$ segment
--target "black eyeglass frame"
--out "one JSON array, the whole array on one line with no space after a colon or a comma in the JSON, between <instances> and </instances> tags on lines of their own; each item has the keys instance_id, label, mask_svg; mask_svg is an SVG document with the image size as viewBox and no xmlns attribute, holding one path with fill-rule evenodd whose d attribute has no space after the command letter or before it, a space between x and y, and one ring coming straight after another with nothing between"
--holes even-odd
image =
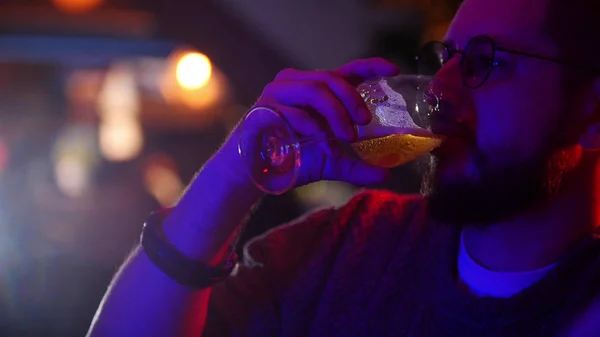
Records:
<instances>
[{"instance_id":1,"label":"black eyeglass frame","mask_svg":"<svg viewBox=\"0 0 600 337\"><path fill-rule=\"evenodd\" d=\"M447 55L447 59L442 61L441 67L451 60L454 54L460 54L464 56L473 45L474 41L485 40L491 47L491 55L492 63L489 65L486 73L482 80L475 86L467 84L465 73L464 57L460 61L461 74L464 84L471 89L476 89L481 87L488 79L491 74L494 67L496 52L504 52L526 57L563 64L563 65L598 74L600 74L600 68L584 64L574 61L566 59L550 57L546 56L502 47L498 46L492 38L486 35L477 35L469 40L467 44L463 50L450 47L448 44L440 41L431 41L425 44L421 50L423 50L427 47L436 44L444 47L444 49Z\"/></svg>"}]
</instances>

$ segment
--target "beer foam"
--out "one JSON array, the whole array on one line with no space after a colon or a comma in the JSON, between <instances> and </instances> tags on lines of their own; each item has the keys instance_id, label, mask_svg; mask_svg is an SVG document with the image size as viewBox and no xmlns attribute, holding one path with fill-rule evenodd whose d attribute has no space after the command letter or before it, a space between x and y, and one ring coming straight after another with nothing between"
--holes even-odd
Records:
<instances>
[{"instance_id":1,"label":"beer foam","mask_svg":"<svg viewBox=\"0 0 600 337\"><path fill-rule=\"evenodd\" d=\"M371 85L364 89L365 97L367 105L373 116L372 120L367 126L360 126L357 128L359 139L366 139L376 137L381 137L396 133L401 134L407 133L416 134L412 130L419 131L424 130L415 123L408 111L408 104L402 95L391 88L384 78L375 85Z\"/></svg>"},{"instance_id":2,"label":"beer foam","mask_svg":"<svg viewBox=\"0 0 600 337\"><path fill-rule=\"evenodd\" d=\"M406 101L400 93L396 92L389 86L385 80L381 80L378 85L388 98L386 101L372 105L371 110L373 114L373 123L383 126L421 129L413 120L409 113Z\"/></svg>"}]
</instances>

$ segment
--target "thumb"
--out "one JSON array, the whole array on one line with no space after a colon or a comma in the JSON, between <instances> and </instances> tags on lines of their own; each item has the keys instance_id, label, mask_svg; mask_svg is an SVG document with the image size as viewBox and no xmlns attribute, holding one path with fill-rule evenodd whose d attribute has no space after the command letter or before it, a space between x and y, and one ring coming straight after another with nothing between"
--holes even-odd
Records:
<instances>
[{"instance_id":1,"label":"thumb","mask_svg":"<svg viewBox=\"0 0 600 337\"><path fill-rule=\"evenodd\" d=\"M336 180L345 182L356 185L368 185L382 183L386 181L389 176L389 170L385 168L375 167L359 159L344 156L333 160L327 160L322 173L322 178L325 180Z\"/></svg>"}]
</instances>

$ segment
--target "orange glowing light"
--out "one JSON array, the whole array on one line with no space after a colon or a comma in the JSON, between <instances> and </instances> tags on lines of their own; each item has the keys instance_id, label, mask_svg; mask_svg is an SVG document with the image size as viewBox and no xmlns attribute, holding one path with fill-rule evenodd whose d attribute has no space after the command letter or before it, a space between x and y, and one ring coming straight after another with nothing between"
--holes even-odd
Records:
<instances>
[{"instance_id":1,"label":"orange glowing light","mask_svg":"<svg viewBox=\"0 0 600 337\"><path fill-rule=\"evenodd\" d=\"M144 181L146 189L159 203L161 206L166 207L171 206L177 202L183 192L185 186L179 176L174 160L169 156L161 154L153 154L146 162L144 166Z\"/></svg>"},{"instance_id":2,"label":"orange glowing light","mask_svg":"<svg viewBox=\"0 0 600 337\"><path fill-rule=\"evenodd\" d=\"M78 14L88 12L96 8L102 4L103 0L51 0L54 6L61 11L72 14Z\"/></svg>"},{"instance_id":3,"label":"orange glowing light","mask_svg":"<svg viewBox=\"0 0 600 337\"><path fill-rule=\"evenodd\" d=\"M176 77L179 85L185 89L191 90L198 89L204 86L209 82L212 72L212 65L209 58L205 55L197 52L190 52L183 55L179 60L176 67Z\"/></svg>"},{"instance_id":4,"label":"orange glowing light","mask_svg":"<svg viewBox=\"0 0 600 337\"><path fill-rule=\"evenodd\" d=\"M143 134L141 124L136 120L121 120L123 121L108 122L104 121L100 123L99 132L99 141L100 149L105 158L111 161L127 161L132 159L139 155L143 147Z\"/></svg>"}]
</instances>

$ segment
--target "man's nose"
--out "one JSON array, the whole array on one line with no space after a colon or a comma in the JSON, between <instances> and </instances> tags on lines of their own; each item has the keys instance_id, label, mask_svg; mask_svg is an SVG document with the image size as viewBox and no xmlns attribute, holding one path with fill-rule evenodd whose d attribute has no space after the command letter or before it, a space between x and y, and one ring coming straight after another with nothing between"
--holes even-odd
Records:
<instances>
[{"instance_id":1,"label":"man's nose","mask_svg":"<svg viewBox=\"0 0 600 337\"><path fill-rule=\"evenodd\" d=\"M475 120L475 116L471 116L474 110L468 108L469 97L471 89L465 86L462 79L460 68L460 58L454 57L445 64L433 77L428 89L431 97L428 97L428 102L431 107L433 121L440 120L446 122L471 124Z\"/></svg>"}]
</instances>

